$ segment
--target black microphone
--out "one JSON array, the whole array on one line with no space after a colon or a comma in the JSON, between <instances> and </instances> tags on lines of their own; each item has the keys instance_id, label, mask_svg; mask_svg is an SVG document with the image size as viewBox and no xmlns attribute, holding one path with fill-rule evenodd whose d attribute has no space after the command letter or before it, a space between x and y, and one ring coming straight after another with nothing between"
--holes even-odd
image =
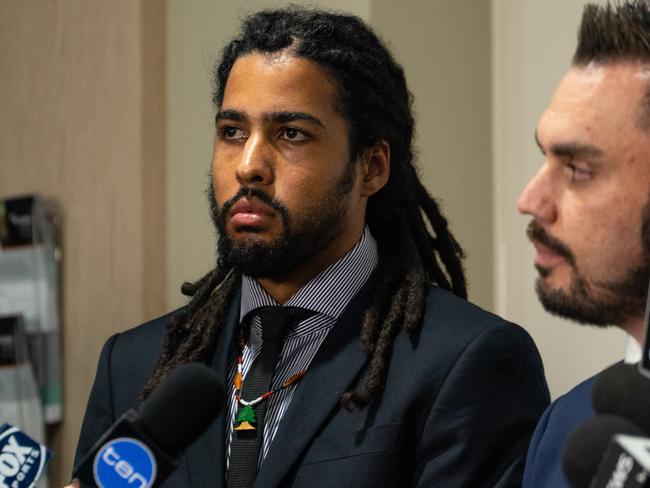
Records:
<instances>
[{"instance_id":1,"label":"black microphone","mask_svg":"<svg viewBox=\"0 0 650 488\"><path fill-rule=\"evenodd\" d=\"M650 438L617 434L611 440L602 458L595 475L591 481L590 488L650 488L650 480L648 474L650 470Z\"/></svg>"},{"instance_id":2,"label":"black microphone","mask_svg":"<svg viewBox=\"0 0 650 488\"><path fill-rule=\"evenodd\" d=\"M225 395L224 386L214 371L199 363L190 363L179 366L168 375L141 406L139 411L129 410L98 440L90 451L75 468L73 476L81 481L82 486L106 488L129 487L146 488L158 486L180 464L180 455L214 420L222 407Z\"/></svg>"},{"instance_id":3,"label":"black microphone","mask_svg":"<svg viewBox=\"0 0 650 488\"><path fill-rule=\"evenodd\" d=\"M631 364L618 363L599 373L592 390L592 400L595 411L599 414L609 414L621 416L642 429L645 435L650 435L650 380L640 373L636 365Z\"/></svg>"},{"instance_id":4,"label":"black microphone","mask_svg":"<svg viewBox=\"0 0 650 488\"><path fill-rule=\"evenodd\" d=\"M600 415L589 420L576 429L569 438L564 448L563 455L563 470L572 487L577 488L589 488L594 477L603 461L603 457L614 435L621 434L636 436L644 435L641 429L623 418L611 415Z\"/></svg>"}]
</instances>

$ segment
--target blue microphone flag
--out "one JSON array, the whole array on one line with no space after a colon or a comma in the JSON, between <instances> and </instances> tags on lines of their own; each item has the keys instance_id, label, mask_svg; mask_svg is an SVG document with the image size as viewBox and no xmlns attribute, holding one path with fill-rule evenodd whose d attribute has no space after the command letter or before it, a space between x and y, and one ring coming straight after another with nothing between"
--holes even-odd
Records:
<instances>
[{"instance_id":1,"label":"blue microphone flag","mask_svg":"<svg viewBox=\"0 0 650 488\"><path fill-rule=\"evenodd\" d=\"M35 487L36 483L43 473L51 455L50 450L32 439L17 428L5 423L0 426L0 488L30 488Z\"/></svg>"}]
</instances>

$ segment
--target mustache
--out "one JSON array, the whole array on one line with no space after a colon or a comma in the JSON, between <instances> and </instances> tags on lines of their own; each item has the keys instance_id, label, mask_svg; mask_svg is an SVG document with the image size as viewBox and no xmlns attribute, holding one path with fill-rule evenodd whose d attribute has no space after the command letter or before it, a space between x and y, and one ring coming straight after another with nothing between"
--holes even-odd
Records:
<instances>
[{"instance_id":1,"label":"mustache","mask_svg":"<svg viewBox=\"0 0 650 488\"><path fill-rule=\"evenodd\" d=\"M257 188L246 187L242 187L235 195L226 201L220 209L218 209L218 220L222 225L224 222L226 217L232 208L240 199L245 198L249 200L253 198L257 198L264 203L280 214L285 223L289 216L289 212L286 206L263 191ZM213 210L216 210L216 201L214 197L214 192L212 187L210 187L210 197L213 204Z\"/></svg>"},{"instance_id":2,"label":"mustache","mask_svg":"<svg viewBox=\"0 0 650 488\"><path fill-rule=\"evenodd\" d=\"M286 211L286 207L281 203L263 191L257 188L246 187L242 187L236 194L225 202L222 208L222 213L228 213L228 212L236 202L243 198L249 199L256 198L281 213Z\"/></svg>"},{"instance_id":3,"label":"mustache","mask_svg":"<svg viewBox=\"0 0 650 488\"><path fill-rule=\"evenodd\" d=\"M537 220L532 220L528 225L526 233L530 241L536 241L547 247L559 255L565 258L570 265L575 265L575 257L573 253L567 245L558 239L550 235L541 225Z\"/></svg>"}]
</instances>

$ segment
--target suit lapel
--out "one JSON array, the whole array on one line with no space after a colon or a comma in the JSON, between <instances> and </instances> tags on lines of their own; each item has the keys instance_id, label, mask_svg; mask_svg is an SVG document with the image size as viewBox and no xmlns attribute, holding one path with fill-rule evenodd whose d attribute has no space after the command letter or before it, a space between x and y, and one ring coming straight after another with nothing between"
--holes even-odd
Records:
<instances>
[{"instance_id":1,"label":"suit lapel","mask_svg":"<svg viewBox=\"0 0 650 488\"><path fill-rule=\"evenodd\" d=\"M196 487L211 487L225 486L225 457L227 414L227 404L224 405L216 419L204 434L187 449L185 457L191 486ZM212 367L223 380L226 393L224 399L227 403L229 360L233 352L235 332L238 328L241 296L238 291L229 308L227 320L223 331L218 339L212 363Z\"/></svg>"},{"instance_id":2,"label":"suit lapel","mask_svg":"<svg viewBox=\"0 0 650 488\"><path fill-rule=\"evenodd\" d=\"M352 301L344 313L330 332L319 349L306 374L295 391L291 403L282 420L253 486L258 487L278 486L310 443L333 410L338 407L341 396L350 386L366 362L366 354L362 349L360 341L360 328L369 285L367 284Z\"/></svg>"}]
</instances>

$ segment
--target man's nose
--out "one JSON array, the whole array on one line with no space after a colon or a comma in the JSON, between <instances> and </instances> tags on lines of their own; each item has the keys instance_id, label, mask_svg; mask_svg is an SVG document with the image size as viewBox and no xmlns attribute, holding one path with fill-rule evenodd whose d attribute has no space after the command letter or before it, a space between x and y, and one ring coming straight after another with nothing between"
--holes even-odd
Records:
<instances>
[{"instance_id":1,"label":"man's nose","mask_svg":"<svg viewBox=\"0 0 650 488\"><path fill-rule=\"evenodd\" d=\"M550 177L548 168L545 164L525 187L520 196L517 202L517 208L520 213L530 215L536 218L541 223L548 224L554 222L557 218L557 208L555 202L552 183Z\"/></svg>"},{"instance_id":2,"label":"man's nose","mask_svg":"<svg viewBox=\"0 0 650 488\"><path fill-rule=\"evenodd\" d=\"M236 172L238 181L242 186L255 185L262 186L270 184L273 180L273 150L272 146L263 135L251 135L246 142L244 147L241 153Z\"/></svg>"}]
</instances>

